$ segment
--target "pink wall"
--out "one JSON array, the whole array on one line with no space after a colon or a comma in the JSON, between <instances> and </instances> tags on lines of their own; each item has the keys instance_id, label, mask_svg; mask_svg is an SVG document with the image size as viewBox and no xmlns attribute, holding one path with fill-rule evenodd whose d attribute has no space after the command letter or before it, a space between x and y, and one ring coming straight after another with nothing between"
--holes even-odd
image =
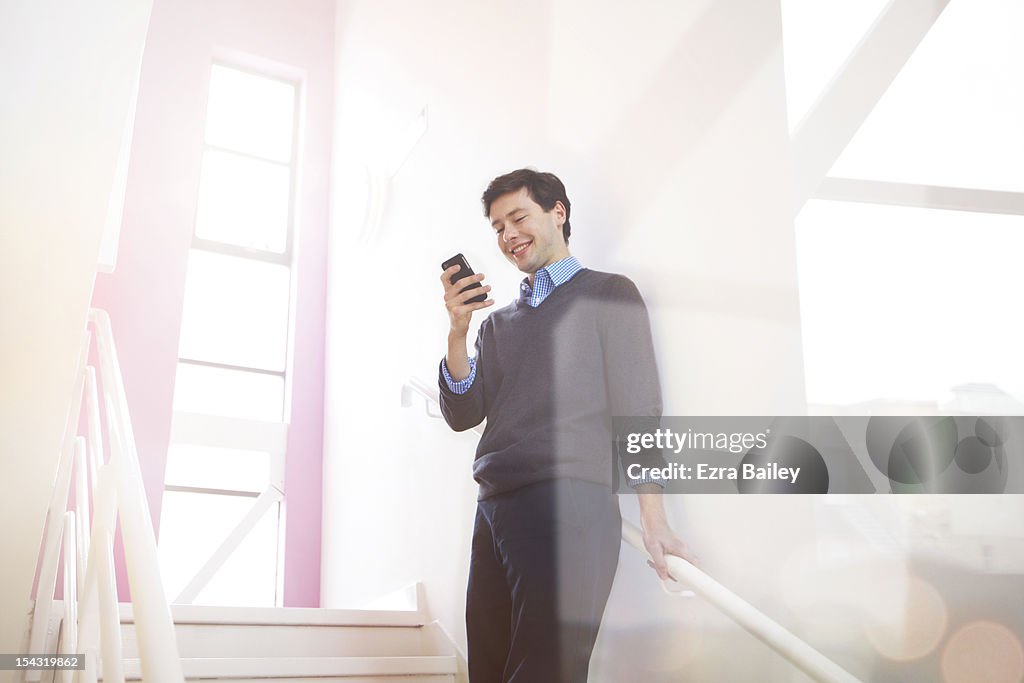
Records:
<instances>
[{"instance_id":1,"label":"pink wall","mask_svg":"<svg viewBox=\"0 0 1024 683\"><path fill-rule=\"evenodd\" d=\"M169 437L172 399L187 257L193 226L202 151L206 97L211 59L237 53L296 68L305 75L296 253L297 278L292 409L286 472L286 519L285 602L286 606L319 606L326 252L333 79L334 0L156 0L143 61L125 208L116 271L97 278L93 304L109 311L120 356L154 527L159 528L162 485ZM117 567L122 600L128 594L123 565Z\"/></svg>"}]
</instances>

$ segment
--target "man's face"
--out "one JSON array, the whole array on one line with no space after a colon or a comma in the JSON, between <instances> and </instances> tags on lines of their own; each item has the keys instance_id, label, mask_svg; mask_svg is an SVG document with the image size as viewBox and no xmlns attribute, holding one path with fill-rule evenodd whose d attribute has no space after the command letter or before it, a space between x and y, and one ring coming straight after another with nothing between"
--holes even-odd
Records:
<instances>
[{"instance_id":1,"label":"man's face","mask_svg":"<svg viewBox=\"0 0 1024 683\"><path fill-rule=\"evenodd\" d=\"M547 213L530 197L525 187L516 192L502 195L491 204L489 217L496 234L499 249L520 271L532 275L538 270L570 255L562 234L562 226L565 221L565 210L560 201Z\"/></svg>"}]
</instances>

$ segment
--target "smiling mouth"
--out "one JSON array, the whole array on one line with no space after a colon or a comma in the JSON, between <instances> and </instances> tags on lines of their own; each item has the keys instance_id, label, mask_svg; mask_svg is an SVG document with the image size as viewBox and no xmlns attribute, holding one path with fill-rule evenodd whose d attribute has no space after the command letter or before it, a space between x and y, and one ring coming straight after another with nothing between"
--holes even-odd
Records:
<instances>
[{"instance_id":1,"label":"smiling mouth","mask_svg":"<svg viewBox=\"0 0 1024 683\"><path fill-rule=\"evenodd\" d=\"M532 241L529 241L516 246L508 252L515 258L519 258L517 257L528 248L532 243Z\"/></svg>"}]
</instances>

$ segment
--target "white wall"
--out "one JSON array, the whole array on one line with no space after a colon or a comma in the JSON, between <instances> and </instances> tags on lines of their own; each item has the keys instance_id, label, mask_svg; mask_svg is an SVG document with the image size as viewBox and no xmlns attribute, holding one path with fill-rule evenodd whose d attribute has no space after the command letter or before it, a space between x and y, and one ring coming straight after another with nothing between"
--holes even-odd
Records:
<instances>
[{"instance_id":1,"label":"white wall","mask_svg":"<svg viewBox=\"0 0 1024 683\"><path fill-rule=\"evenodd\" d=\"M0 478L6 485L0 508L4 560L0 572L0 652L21 652L34 570L57 459L109 201L151 3L114 0L84 5L45 0L30 3L4 3L0 12L0 61L3 65L3 97L0 112L0 251L5 257L0 280ZM13 680L13 673L3 672L0 681Z\"/></svg>"},{"instance_id":2,"label":"white wall","mask_svg":"<svg viewBox=\"0 0 1024 683\"><path fill-rule=\"evenodd\" d=\"M469 476L475 436L447 433L443 423L399 407L399 387L411 374L433 382L448 328L438 278L440 261L462 250L477 270L487 273L499 304L513 299L519 275L496 252L478 198L492 176L526 165L560 174L573 201L571 250L589 267L626 273L638 283L651 309L668 414L800 414L804 404L779 8L759 0L615 3L562 0L486 3L352 0L338 3L334 209L329 259L323 575L323 605L351 604L412 580L424 579L433 613L464 643L463 598L475 487ZM811 535L807 503L746 503L743 507L705 496L698 501L671 500L676 524L706 546L697 550L713 568L741 561L749 572L767 571L793 536ZM367 243L358 242L366 191L359 164L376 138L400 133L427 104L430 129L396 176L379 231ZM606 626L646 620L644 608L661 595L641 561L626 548ZM757 578L731 568L727 574L758 595L771 593Z\"/></svg>"}]
</instances>

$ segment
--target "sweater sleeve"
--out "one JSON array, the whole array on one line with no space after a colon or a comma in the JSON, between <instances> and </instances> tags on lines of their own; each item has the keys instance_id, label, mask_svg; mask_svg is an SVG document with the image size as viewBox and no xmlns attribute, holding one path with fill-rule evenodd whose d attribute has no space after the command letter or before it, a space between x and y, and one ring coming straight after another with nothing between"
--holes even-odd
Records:
<instances>
[{"instance_id":1,"label":"sweater sleeve","mask_svg":"<svg viewBox=\"0 0 1024 683\"><path fill-rule=\"evenodd\" d=\"M616 275L609 280L601 296L602 305L601 330L611 416L630 418L631 428L652 432L659 428L663 406L648 313L641 295L633 282L624 276ZM619 456L623 469L633 486L651 481L649 478L639 479L628 477L629 467L635 464L645 467L665 467L665 462L658 448L642 449L639 453L629 454L625 447L625 434L615 434L615 451Z\"/></svg>"},{"instance_id":2,"label":"sweater sleeve","mask_svg":"<svg viewBox=\"0 0 1024 683\"><path fill-rule=\"evenodd\" d=\"M439 395L442 414L450 427L456 431L464 431L479 425L487 416L485 384L485 373L480 371L486 361L484 350L489 332L489 319L485 319L479 329L475 346L476 351L472 368L471 381L466 389L460 392L455 391L448 381L444 359L442 358L439 368ZM457 388L462 389L464 385Z\"/></svg>"}]
</instances>

